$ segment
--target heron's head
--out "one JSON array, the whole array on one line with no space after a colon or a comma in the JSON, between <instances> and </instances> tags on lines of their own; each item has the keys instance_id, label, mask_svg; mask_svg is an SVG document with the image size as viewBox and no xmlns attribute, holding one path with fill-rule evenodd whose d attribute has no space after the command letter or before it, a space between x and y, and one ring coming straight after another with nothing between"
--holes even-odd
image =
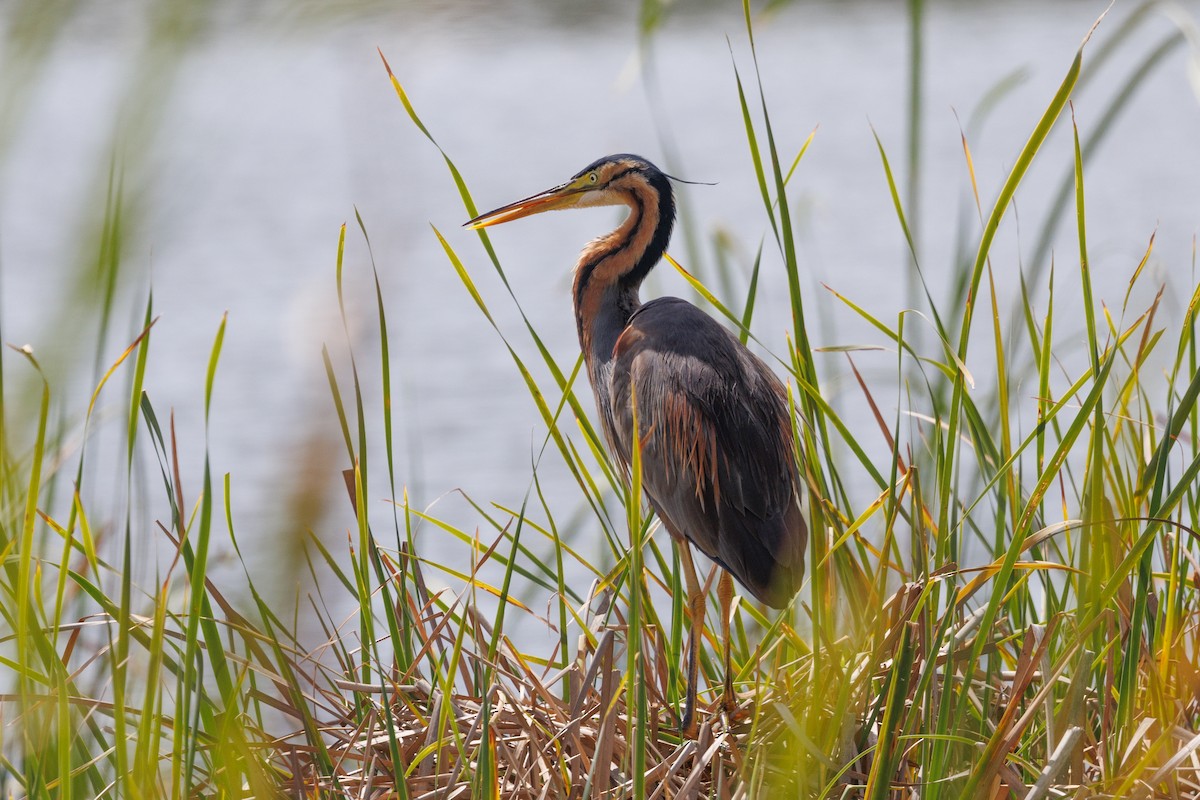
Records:
<instances>
[{"instance_id":1,"label":"heron's head","mask_svg":"<svg viewBox=\"0 0 1200 800\"><path fill-rule=\"evenodd\" d=\"M565 183L521 200L485 213L464 224L466 228L479 229L499 224L546 211L568 208L614 205L631 205L638 193L651 188L670 199L671 191L668 177L650 162L639 156L628 154L617 154L601 158L584 168Z\"/></svg>"}]
</instances>

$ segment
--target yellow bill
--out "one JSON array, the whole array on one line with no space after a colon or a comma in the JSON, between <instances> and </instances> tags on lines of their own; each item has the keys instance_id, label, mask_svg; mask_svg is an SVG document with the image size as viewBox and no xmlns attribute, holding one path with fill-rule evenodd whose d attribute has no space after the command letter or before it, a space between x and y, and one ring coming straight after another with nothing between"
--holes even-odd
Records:
<instances>
[{"instance_id":1,"label":"yellow bill","mask_svg":"<svg viewBox=\"0 0 1200 800\"><path fill-rule=\"evenodd\" d=\"M485 228L542 212L570 207L577 204L586 188L577 186L575 181L542 192L510 204L485 213L465 223L464 227L474 230Z\"/></svg>"}]
</instances>

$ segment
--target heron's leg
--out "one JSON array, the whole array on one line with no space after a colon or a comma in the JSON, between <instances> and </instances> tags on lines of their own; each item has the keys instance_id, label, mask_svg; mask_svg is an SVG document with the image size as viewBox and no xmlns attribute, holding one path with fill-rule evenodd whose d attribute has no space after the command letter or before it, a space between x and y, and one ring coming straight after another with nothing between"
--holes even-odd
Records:
<instances>
[{"instance_id":1,"label":"heron's leg","mask_svg":"<svg viewBox=\"0 0 1200 800\"><path fill-rule=\"evenodd\" d=\"M678 538L675 541L679 551L688 593L689 627L689 640L687 661L688 677L684 713L681 722L681 732L684 737L696 738L698 730L695 709L697 692L699 643L702 636L705 611L705 596L697 577L689 545L686 539Z\"/></svg>"},{"instance_id":2,"label":"heron's leg","mask_svg":"<svg viewBox=\"0 0 1200 800\"><path fill-rule=\"evenodd\" d=\"M718 596L721 606L721 623L724 652L725 670L722 704L725 711L731 718L738 709L733 687L731 660L730 610L733 594L733 582L730 573L722 568L718 586Z\"/></svg>"}]
</instances>

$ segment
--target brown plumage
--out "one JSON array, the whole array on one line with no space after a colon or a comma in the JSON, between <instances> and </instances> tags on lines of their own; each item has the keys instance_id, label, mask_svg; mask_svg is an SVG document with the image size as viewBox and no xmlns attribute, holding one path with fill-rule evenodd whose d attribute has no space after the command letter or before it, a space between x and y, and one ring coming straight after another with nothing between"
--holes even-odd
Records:
<instances>
[{"instance_id":1,"label":"brown plumage","mask_svg":"<svg viewBox=\"0 0 1200 800\"><path fill-rule=\"evenodd\" d=\"M803 581L807 531L800 505L802 486L792 444L792 428L784 386L771 370L721 325L686 301L667 297L641 304L638 287L665 252L675 218L670 179L642 157L623 154L598 159L563 185L475 218L467 226L478 228L557 208L603 205L627 205L631 213L616 230L587 244L575 270L573 297L579 338L608 449L628 472L636 435L641 447L642 481L646 496L678 546L688 592L691 631L688 656L688 689L681 726L685 735L696 735L697 654L705 603L687 542L724 568L718 587L726 664L723 703L729 713L736 709L729 660L729 605L732 595L731 574L757 599L775 608L785 608ZM636 403L638 431L632 429Z\"/></svg>"}]
</instances>

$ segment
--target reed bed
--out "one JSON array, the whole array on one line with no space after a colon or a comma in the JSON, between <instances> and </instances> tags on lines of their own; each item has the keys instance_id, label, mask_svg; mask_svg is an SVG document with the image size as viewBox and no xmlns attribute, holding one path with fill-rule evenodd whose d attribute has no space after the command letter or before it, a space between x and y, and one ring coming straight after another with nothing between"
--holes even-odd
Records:
<instances>
[{"instance_id":1,"label":"reed bed","mask_svg":"<svg viewBox=\"0 0 1200 800\"><path fill-rule=\"evenodd\" d=\"M146 296L141 330L115 355L101 343L97 384L81 423L52 415L53 390L31 352L11 349L0 362L0 391L11 392L16 369L37 387L32 415L0 426L0 664L9 679L0 698L0 780L11 797L643 798L744 797L914 798L1193 797L1200 794L1200 382L1195 264L1172 265L1172 275L1192 274L1178 317L1168 321L1161 290L1145 308L1133 303L1153 255L1153 231L1119 302L1094 297L1087 242L1086 155L1159 59L1185 42L1176 32L1145 58L1095 130L1079 129L1069 105L1086 72L1082 45L998 188L978 185L967 135L962 136L973 207L957 286L927 286L907 215L914 197L895 181L884 142L876 153L922 306L884 321L833 289L823 298L868 322L894 366L894 381L878 387L859 370L860 347L814 344L789 189L813 139L774 129L746 2L745 58L735 61L736 99L761 194L765 236L742 297L722 293L672 259L699 299L750 339L763 258L783 263L792 325L787 342L766 342L790 387L811 535L808 585L790 611L773 615L742 598L734 603L732 657L741 710L730 720L715 710L722 666L711 602L701 664L703 727L695 742L677 736L687 618L676 560L639 496L611 464L589 419L591 401L578 363L557 364L530 318L497 336L544 424L542 457L518 506L473 501L478 524L466 531L409 502L392 450L393 410L386 299L375 280L377 364L358 363L354 347L326 349L323 359L343 438L349 533L344 551L309 535L303 553L310 580L295 609L272 606L243 565L237 602L214 580L209 561L218 545L242 557L228 476L213 475L206 457L200 491L186 496L172 417L162 417L144 390L155 325L153 295ZM1072 211L1078 249L1044 269L996 262L992 245L1051 129L1068 128L1074 145L1062 200L1035 226L1050 233ZM124 517L95 519L80 485L92 427L113 425L123 433ZM459 251L435 228L449 264L489 322L495 302L478 288L478 269L506 271L485 233L471 252ZM537 477L552 468L574 478L579 514L556 520ZM174 560L147 585L134 584L139 535L173 543ZM150 453L155 527L136 531L134 453ZM855 383L871 415L849 420L821 392L833 369ZM424 551L419 528L459 542L470 563L452 563ZM1098 49L1101 61L1153 12L1149 4L1122 21ZM333 269L343 318L346 236L368 233L360 219L354 234L341 227ZM216 330L204 386L206 415L225 340L225 321ZM437 146L434 136L389 68L386 73L411 121ZM466 178L438 147L464 203L464 219L477 213ZM1019 275L1018 305L1004 308L997 285ZM1056 308L1064 294L1081 300L1082 316L1064 320ZM103 228L119 235L121 205L115 188ZM1082 358L1060 358L1064 331L1084 342ZM604 558L584 556L581 541L603 542ZM364 390L365 371L377 371L381 395ZM370 487L388 486L387 513ZM4 430L30 432L28 449ZM849 485L870 487L863 502Z\"/></svg>"}]
</instances>

